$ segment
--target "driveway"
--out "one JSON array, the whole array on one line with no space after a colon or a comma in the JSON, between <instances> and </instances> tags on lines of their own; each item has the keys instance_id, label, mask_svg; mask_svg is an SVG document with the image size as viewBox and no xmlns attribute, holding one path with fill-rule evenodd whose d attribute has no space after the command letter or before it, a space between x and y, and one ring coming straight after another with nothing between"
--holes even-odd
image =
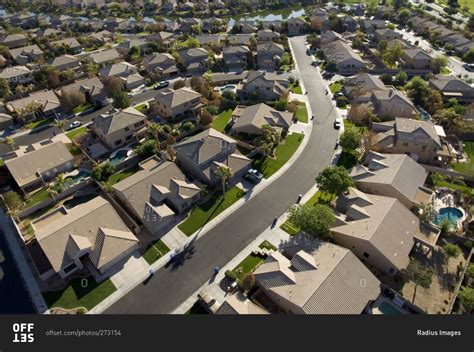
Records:
<instances>
[{"instance_id":1,"label":"driveway","mask_svg":"<svg viewBox=\"0 0 474 352\"><path fill-rule=\"evenodd\" d=\"M251 199L193 244L192 250L185 260L178 265L171 265L158 271L146 286L141 284L108 309L104 313L170 313L190 296L209 279L215 266L222 267L234 257L266 229L275 217L284 213L295 201L298 195L306 193L314 184L316 175L331 162L338 133L332 127L336 114L329 97L323 94L325 88L319 73L310 65L311 59L305 53L304 36L290 38L293 47L296 60L304 85L309 92L308 97L312 109L316 116L312 134L305 148L293 165L282 175L257 195Z\"/></svg>"}]
</instances>

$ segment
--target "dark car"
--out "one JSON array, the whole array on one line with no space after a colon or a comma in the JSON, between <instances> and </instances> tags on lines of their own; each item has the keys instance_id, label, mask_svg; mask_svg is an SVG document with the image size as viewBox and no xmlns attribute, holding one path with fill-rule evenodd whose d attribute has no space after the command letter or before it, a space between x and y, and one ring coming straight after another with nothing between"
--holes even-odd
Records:
<instances>
[{"instance_id":1,"label":"dark car","mask_svg":"<svg viewBox=\"0 0 474 352\"><path fill-rule=\"evenodd\" d=\"M155 88L153 89L158 90L169 86L169 81L161 81L153 87Z\"/></svg>"},{"instance_id":2,"label":"dark car","mask_svg":"<svg viewBox=\"0 0 474 352\"><path fill-rule=\"evenodd\" d=\"M261 173L254 169L250 169L245 175L244 178L255 184L260 182L263 178L264 177Z\"/></svg>"}]
</instances>

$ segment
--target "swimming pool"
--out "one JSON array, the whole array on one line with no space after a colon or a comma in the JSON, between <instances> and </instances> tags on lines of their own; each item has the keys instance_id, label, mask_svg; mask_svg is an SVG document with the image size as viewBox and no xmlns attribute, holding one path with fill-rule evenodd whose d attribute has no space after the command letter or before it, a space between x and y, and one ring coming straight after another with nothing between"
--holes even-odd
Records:
<instances>
[{"instance_id":1,"label":"swimming pool","mask_svg":"<svg viewBox=\"0 0 474 352\"><path fill-rule=\"evenodd\" d=\"M402 314L397 308L390 304L386 302L382 302L379 307L380 312L381 312L386 315L400 315Z\"/></svg>"},{"instance_id":2,"label":"swimming pool","mask_svg":"<svg viewBox=\"0 0 474 352\"><path fill-rule=\"evenodd\" d=\"M111 155L109 159L112 165L116 165L118 164L129 156L133 151L132 149L128 148L126 149L120 149L113 153Z\"/></svg>"},{"instance_id":3,"label":"swimming pool","mask_svg":"<svg viewBox=\"0 0 474 352\"><path fill-rule=\"evenodd\" d=\"M76 174L71 176L67 176L65 179L65 183L70 186L74 185L74 184L78 183L91 175L91 172L87 170L78 170L80 171Z\"/></svg>"},{"instance_id":4,"label":"swimming pool","mask_svg":"<svg viewBox=\"0 0 474 352\"><path fill-rule=\"evenodd\" d=\"M448 220L452 225L457 227L458 225L458 220L464 217L462 211L456 208L452 207L446 207L440 209L438 215L437 214L433 222L437 225L438 225L444 220Z\"/></svg>"},{"instance_id":5,"label":"swimming pool","mask_svg":"<svg viewBox=\"0 0 474 352\"><path fill-rule=\"evenodd\" d=\"M221 94L225 92L231 92L235 93L237 88L237 86L235 85L231 85L231 84L220 88L220 90Z\"/></svg>"}]
</instances>

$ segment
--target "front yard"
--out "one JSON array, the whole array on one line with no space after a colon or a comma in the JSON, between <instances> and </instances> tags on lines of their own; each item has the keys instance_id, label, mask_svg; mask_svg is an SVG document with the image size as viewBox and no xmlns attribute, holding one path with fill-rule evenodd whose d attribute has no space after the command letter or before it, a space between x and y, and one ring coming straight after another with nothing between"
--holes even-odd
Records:
<instances>
[{"instance_id":1,"label":"front yard","mask_svg":"<svg viewBox=\"0 0 474 352\"><path fill-rule=\"evenodd\" d=\"M85 279L78 278L71 280L69 284L63 289L55 291L44 292L43 297L49 308L56 307L60 307L66 309L71 309L83 307L89 310L93 308L116 290L116 288L110 280L110 279L97 283L92 276Z\"/></svg>"},{"instance_id":2,"label":"front yard","mask_svg":"<svg viewBox=\"0 0 474 352\"><path fill-rule=\"evenodd\" d=\"M43 126L52 122L53 120L53 118L47 118L43 119L30 122L25 126L29 129L34 129Z\"/></svg>"},{"instance_id":3,"label":"front yard","mask_svg":"<svg viewBox=\"0 0 474 352\"><path fill-rule=\"evenodd\" d=\"M162 240L158 240L151 243L150 244L147 249L143 255L143 258L151 265L171 250L166 246Z\"/></svg>"},{"instance_id":4,"label":"front yard","mask_svg":"<svg viewBox=\"0 0 474 352\"><path fill-rule=\"evenodd\" d=\"M236 279L240 282L247 273L252 273L266 258L263 256L257 254L251 253L250 255L246 257L243 261L238 264L232 271L235 275Z\"/></svg>"},{"instance_id":5,"label":"front yard","mask_svg":"<svg viewBox=\"0 0 474 352\"><path fill-rule=\"evenodd\" d=\"M308 123L308 114L306 106L306 104L301 102L298 104L298 108L296 112L295 111L295 116L298 122Z\"/></svg>"},{"instance_id":6,"label":"front yard","mask_svg":"<svg viewBox=\"0 0 474 352\"><path fill-rule=\"evenodd\" d=\"M70 132L66 133L66 136L72 140L76 138L80 137L86 134L87 134L87 127L85 126L78 128Z\"/></svg>"},{"instance_id":7,"label":"front yard","mask_svg":"<svg viewBox=\"0 0 474 352\"><path fill-rule=\"evenodd\" d=\"M292 93L297 94L302 94L302 88L300 84L296 85L294 84L290 84L290 89Z\"/></svg>"},{"instance_id":8,"label":"front yard","mask_svg":"<svg viewBox=\"0 0 474 352\"><path fill-rule=\"evenodd\" d=\"M225 129L231 118L233 110L232 109L228 109L223 111L218 115L214 118L211 124L212 128L213 128L221 132L223 132Z\"/></svg>"},{"instance_id":9,"label":"front yard","mask_svg":"<svg viewBox=\"0 0 474 352\"><path fill-rule=\"evenodd\" d=\"M284 141L284 142L278 145L275 150L275 156L274 158L262 156L256 158L253 163L253 167L258 170L267 178L274 174L277 171L288 161L298 148L303 139L303 134L299 133L293 133L288 135Z\"/></svg>"},{"instance_id":10,"label":"front yard","mask_svg":"<svg viewBox=\"0 0 474 352\"><path fill-rule=\"evenodd\" d=\"M211 199L204 203L199 205L192 209L187 219L181 223L178 227L182 232L188 236L190 236L201 228L210 221L245 195L245 192L239 188L234 186L228 189L225 194L225 199L221 192L214 194Z\"/></svg>"},{"instance_id":11,"label":"front yard","mask_svg":"<svg viewBox=\"0 0 474 352\"><path fill-rule=\"evenodd\" d=\"M335 82L331 84L330 84L329 88L330 88L331 93L335 94L336 93L340 93L342 91L343 85L342 83L338 81L339 82Z\"/></svg>"},{"instance_id":12,"label":"front yard","mask_svg":"<svg viewBox=\"0 0 474 352\"><path fill-rule=\"evenodd\" d=\"M94 106L90 103L88 102L78 106L71 111L75 114L79 114L82 113L87 110L92 108Z\"/></svg>"}]
</instances>

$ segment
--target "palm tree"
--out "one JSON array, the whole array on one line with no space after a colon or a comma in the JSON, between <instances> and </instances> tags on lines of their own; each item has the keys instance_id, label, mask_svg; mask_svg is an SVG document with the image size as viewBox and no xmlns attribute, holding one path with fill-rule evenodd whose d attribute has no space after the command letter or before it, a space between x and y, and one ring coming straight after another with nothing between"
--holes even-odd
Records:
<instances>
[{"instance_id":1,"label":"palm tree","mask_svg":"<svg viewBox=\"0 0 474 352\"><path fill-rule=\"evenodd\" d=\"M56 198L55 198L59 193L57 189L56 189L54 184L49 184L51 185L48 185L47 191L50 197L51 196L53 198L54 202L56 202Z\"/></svg>"},{"instance_id":2,"label":"palm tree","mask_svg":"<svg viewBox=\"0 0 474 352\"><path fill-rule=\"evenodd\" d=\"M153 123L155 122L149 124L149 129L153 135L156 140L158 140L159 136L159 135L163 130L163 126L157 123Z\"/></svg>"},{"instance_id":3,"label":"palm tree","mask_svg":"<svg viewBox=\"0 0 474 352\"><path fill-rule=\"evenodd\" d=\"M219 165L216 172L220 179L221 180L222 190L224 198L225 198L225 190L226 182L232 177L233 173L232 169L225 165L221 164L222 165Z\"/></svg>"},{"instance_id":4,"label":"palm tree","mask_svg":"<svg viewBox=\"0 0 474 352\"><path fill-rule=\"evenodd\" d=\"M54 186L56 190L60 193L63 191L65 183L65 177L63 173L57 175L54 181Z\"/></svg>"},{"instance_id":5,"label":"palm tree","mask_svg":"<svg viewBox=\"0 0 474 352\"><path fill-rule=\"evenodd\" d=\"M8 145L11 149L12 151L15 150L15 142L13 138L11 137L7 137L4 139L4 143Z\"/></svg>"},{"instance_id":6,"label":"palm tree","mask_svg":"<svg viewBox=\"0 0 474 352\"><path fill-rule=\"evenodd\" d=\"M175 153L174 150L173 145L176 141L175 137L173 135L169 134L167 140L166 148L167 152L168 155L171 161L173 161L175 157Z\"/></svg>"}]
</instances>

